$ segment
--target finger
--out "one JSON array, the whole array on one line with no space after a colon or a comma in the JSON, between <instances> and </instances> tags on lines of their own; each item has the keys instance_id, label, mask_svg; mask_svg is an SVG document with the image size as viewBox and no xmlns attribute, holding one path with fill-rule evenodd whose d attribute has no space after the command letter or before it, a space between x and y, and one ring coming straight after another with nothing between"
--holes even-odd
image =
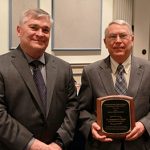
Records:
<instances>
[{"instance_id":1,"label":"finger","mask_svg":"<svg viewBox=\"0 0 150 150\"><path fill-rule=\"evenodd\" d=\"M144 133L145 129L142 123L140 122L136 122L135 126L131 132L126 136L126 140L134 140L138 138L139 137Z\"/></svg>"},{"instance_id":2,"label":"finger","mask_svg":"<svg viewBox=\"0 0 150 150\"><path fill-rule=\"evenodd\" d=\"M95 121L92 125L91 129L92 135L94 138L98 139L99 137L99 133L98 133L100 129L100 127Z\"/></svg>"},{"instance_id":3,"label":"finger","mask_svg":"<svg viewBox=\"0 0 150 150\"><path fill-rule=\"evenodd\" d=\"M103 135L104 136L100 136L98 140L102 142L112 142L114 140L111 138L109 138Z\"/></svg>"},{"instance_id":4,"label":"finger","mask_svg":"<svg viewBox=\"0 0 150 150\"><path fill-rule=\"evenodd\" d=\"M131 136L127 137L126 138L127 141L131 141L137 139L138 138L138 134L137 133Z\"/></svg>"},{"instance_id":5,"label":"finger","mask_svg":"<svg viewBox=\"0 0 150 150\"><path fill-rule=\"evenodd\" d=\"M101 129L99 125L95 122L92 124L92 128L96 130L100 130Z\"/></svg>"},{"instance_id":6,"label":"finger","mask_svg":"<svg viewBox=\"0 0 150 150\"><path fill-rule=\"evenodd\" d=\"M93 137L97 139L101 137L100 136L97 130L93 129L92 132Z\"/></svg>"},{"instance_id":7,"label":"finger","mask_svg":"<svg viewBox=\"0 0 150 150\"><path fill-rule=\"evenodd\" d=\"M112 142L114 140L111 138L106 138L106 140L105 138L103 142Z\"/></svg>"},{"instance_id":8,"label":"finger","mask_svg":"<svg viewBox=\"0 0 150 150\"><path fill-rule=\"evenodd\" d=\"M103 133L99 133L99 136L97 138L99 141L104 142L110 142L114 140L108 137L104 134Z\"/></svg>"},{"instance_id":9,"label":"finger","mask_svg":"<svg viewBox=\"0 0 150 150\"><path fill-rule=\"evenodd\" d=\"M100 129L101 129L99 125L95 122L93 123L91 129L92 127L92 134L93 138L102 142L110 142L113 140L111 138L107 138L106 135L105 135L102 133L100 133Z\"/></svg>"}]
</instances>

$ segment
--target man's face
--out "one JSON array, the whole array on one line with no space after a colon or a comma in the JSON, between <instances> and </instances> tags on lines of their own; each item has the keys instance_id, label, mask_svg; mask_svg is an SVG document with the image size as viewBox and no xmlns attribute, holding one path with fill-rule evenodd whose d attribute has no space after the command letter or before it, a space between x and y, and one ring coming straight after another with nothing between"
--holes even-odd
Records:
<instances>
[{"instance_id":1,"label":"man's face","mask_svg":"<svg viewBox=\"0 0 150 150\"><path fill-rule=\"evenodd\" d=\"M127 26L125 25L124 25L113 24L109 26L107 35L106 36L104 40L106 48L108 49L110 55L115 61L119 63L123 63L129 56L132 50L134 37L131 34Z\"/></svg>"},{"instance_id":2,"label":"man's face","mask_svg":"<svg viewBox=\"0 0 150 150\"><path fill-rule=\"evenodd\" d=\"M18 36L20 37L20 44L22 49L29 55L33 57L37 57L41 56L47 47L49 42L50 34L50 19L46 16L42 16L35 19L36 18L27 17L25 22L21 25L17 27Z\"/></svg>"}]
</instances>

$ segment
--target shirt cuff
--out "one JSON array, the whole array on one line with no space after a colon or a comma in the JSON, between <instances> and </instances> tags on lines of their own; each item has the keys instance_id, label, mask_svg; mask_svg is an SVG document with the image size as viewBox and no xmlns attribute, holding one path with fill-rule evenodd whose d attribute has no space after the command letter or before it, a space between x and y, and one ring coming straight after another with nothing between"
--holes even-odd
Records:
<instances>
[{"instance_id":1,"label":"shirt cuff","mask_svg":"<svg viewBox=\"0 0 150 150\"><path fill-rule=\"evenodd\" d=\"M25 149L25 150L29 150L35 139L36 138L32 138L27 145Z\"/></svg>"}]
</instances>

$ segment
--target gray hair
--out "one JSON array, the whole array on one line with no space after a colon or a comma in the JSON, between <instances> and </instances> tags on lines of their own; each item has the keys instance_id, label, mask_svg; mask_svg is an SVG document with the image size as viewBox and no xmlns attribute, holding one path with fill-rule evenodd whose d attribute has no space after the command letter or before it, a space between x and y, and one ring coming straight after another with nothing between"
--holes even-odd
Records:
<instances>
[{"instance_id":1,"label":"gray hair","mask_svg":"<svg viewBox=\"0 0 150 150\"><path fill-rule=\"evenodd\" d=\"M133 34L132 28L130 24L127 22L123 20L115 20L111 22L110 22L106 28L105 31L105 38L108 33L108 30L109 26L113 24L124 25L128 27L130 34Z\"/></svg>"},{"instance_id":2,"label":"gray hair","mask_svg":"<svg viewBox=\"0 0 150 150\"><path fill-rule=\"evenodd\" d=\"M32 16L32 18L37 18L42 16L46 16L50 19L50 23L53 24L53 20L49 13L41 9L37 8L35 9L29 9L23 12L20 17L19 22L20 25L25 23L27 21L27 17Z\"/></svg>"}]
</instances>

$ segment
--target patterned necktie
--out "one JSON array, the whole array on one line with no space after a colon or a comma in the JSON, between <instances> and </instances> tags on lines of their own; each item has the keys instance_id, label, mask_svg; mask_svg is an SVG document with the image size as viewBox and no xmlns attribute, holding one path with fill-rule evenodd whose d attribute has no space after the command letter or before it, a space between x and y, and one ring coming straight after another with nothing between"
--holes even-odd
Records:
<instances>
[{"instance_id":1,"label":"patterned necktie","mask_svg":"<svg viewBox=\"0 0 150 150\"><path fill-rule=\"evenodd\" d=\"M29 64L32 66L33 72L33 78L37 88L42 102L44 107L45 112L46 114L46 99L47 91L45 83L40 69L40 65L42 64L40 61L36 60L34 61L33 61Z\"/></svg>"},{"instance_id":2,"label":"patterned necktie","mask_svg":"<svg viewBox=\"0 0 150 150\"><path fill-rule=\"evenodd\" d=\"M126 95L127 89L127 84L124 76L124 72L125 72L124 68L122 64L121 64L119 65L118 65L117 69L117 73L115 86L115 90L116 90L118 94L122 95Z\"/></svg>"}]
</instances>

